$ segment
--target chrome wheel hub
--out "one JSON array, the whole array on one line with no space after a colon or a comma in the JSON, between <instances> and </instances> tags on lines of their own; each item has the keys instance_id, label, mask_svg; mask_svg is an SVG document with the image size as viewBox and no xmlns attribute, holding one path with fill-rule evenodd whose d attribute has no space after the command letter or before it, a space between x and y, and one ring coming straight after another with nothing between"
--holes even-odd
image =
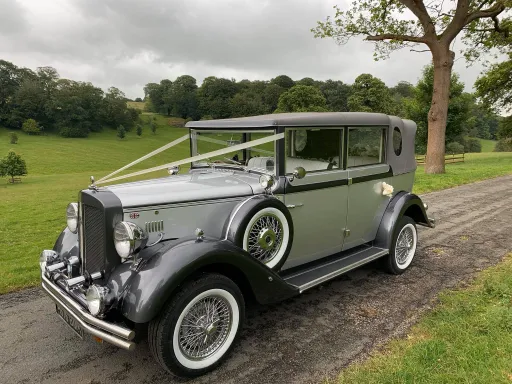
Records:
<instances>
[{"instance_id":1,"label":"chrome wheel hub","mask_svg":"<svg viewBox=\"0 0 512 384\"><path fill-rule=\"evenodd\" d=\"M397 239L395 252L396 256L396 260L398 264L405 264L410 256L412 250L414 245L414 235L413 230L409 227L405 227L400 233Z\"/></svg>"},{"instance_id":2,"label":"chrome wheel hub","mask_svg":"<svg viewBox=\"0 0 512 384\"><path fill-rule=\"evenodd\" d=\"M260 232L258 236L258 244L262 249L267 250L272 248L275 243L276 239L276 235L274 231L269 228L265 228L260 231Z\"/></svg>"},{"instance_id":3,"label":"chrome wheel hub","mask_svg":"<svg viewBox=\"0 0 512 384\"><path fill-rule=\"evenodd\" d=\"M220 349L228 337L231 327L233 319L231 308L227 300L222 297L216 296L210 296L202 299L193 305L185 315L181 324L179 334L179 345L182 352L186 357L192 360L202 360L210 356Z\"/></svg>"},{"instance_id":4,"label":"chrome wheel hub","mask_svg":"<svg viewBox=\"0 0 512 384\"><path fill-rule=\"evenodd\" d=\"M265 214L257 219L253 224L249 230L248 243L246 248L251 255L262 262L267 263L273 259L280 251L283 239L283 226L280 220L275 216L271 214Z\"/></svg>"}]
</instances>

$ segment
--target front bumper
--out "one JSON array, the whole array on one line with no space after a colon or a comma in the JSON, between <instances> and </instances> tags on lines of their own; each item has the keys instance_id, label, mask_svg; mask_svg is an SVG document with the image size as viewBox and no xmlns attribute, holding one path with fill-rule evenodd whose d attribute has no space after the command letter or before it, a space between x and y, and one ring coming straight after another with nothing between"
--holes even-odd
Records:
<instances>
[{"instance_id":1,"label":"front bumper","mask_svg":"<svg viewBox=\"0 0 512 384\"><path fill-rule=\"evenodd\" d=\"M133 350L136 344L132 341L136 335L134 331L116 324L102 320L93 316L77 302L61 287L57 283L53 282L45 276L44 269L45 265L42 265L41 277L43 288L53 301L82 327L84 332L103 340L116 346L126 350Z\"/></svg>"}]
</instances>

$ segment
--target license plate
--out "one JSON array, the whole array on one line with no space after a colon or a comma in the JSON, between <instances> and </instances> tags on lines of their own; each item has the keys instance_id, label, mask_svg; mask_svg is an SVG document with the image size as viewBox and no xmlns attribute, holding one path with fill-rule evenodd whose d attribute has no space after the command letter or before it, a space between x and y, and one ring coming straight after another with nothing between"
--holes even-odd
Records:
<instances>
[{"instance_id":1,"label":"license plate","mask_svg":"<svg viewBox=\"0 0 512 384\"><path fill-rule=\"evenodd\" d=\"M56 304L56 311L59 316L82 340L84 337L84 331L80 324L71 316L69 315L67 311L63 309L60 305Z\"/></svg>"}]
</instances>

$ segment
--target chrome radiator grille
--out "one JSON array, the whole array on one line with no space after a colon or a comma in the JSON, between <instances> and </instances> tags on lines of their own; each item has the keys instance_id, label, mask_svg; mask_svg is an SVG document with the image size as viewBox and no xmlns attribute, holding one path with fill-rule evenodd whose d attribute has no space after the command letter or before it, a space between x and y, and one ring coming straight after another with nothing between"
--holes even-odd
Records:
<instances>
[{"instance_id":1,"label":"chrome radiator grille","mask_svg":"<svg viewBox=\"0 0 512 384\"><path fill-rule=\"evenodd\" d=\"M82 237L84 242L83 251L84 249L84 255L83 260L84 264L83 269L91 273L99 271L103 269L105 262L105 220L103 211L101 209L83 204L83 227L84 233Z\"/></svg>"}]
</instances>

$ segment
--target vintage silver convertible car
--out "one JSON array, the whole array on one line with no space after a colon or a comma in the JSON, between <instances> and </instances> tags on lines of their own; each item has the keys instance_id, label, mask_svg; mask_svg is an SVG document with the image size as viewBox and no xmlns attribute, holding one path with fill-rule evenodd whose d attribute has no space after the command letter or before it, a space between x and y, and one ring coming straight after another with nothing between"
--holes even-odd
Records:
<instances>
[{"instance_id":1,"label":"vintage silver convertible car","mask_svg":"<svg viewBox=\"0 0 512 384\"><path fill-rule=\"evenodd\" d=\"M427 207L418 196L411 193L416 165L414 154L415 122L387 115L370 113L292 113L233 119L189 122L186 135L97 181L79 193L78 201L67 206L67 225L51 250L42 251L40 259L42 286L55 303L57 312L81 338L87 334L128 350L135 348L135 333L147 328L149 346L157 361L167 370L178 375L193 376L212 370L227 356L242 328L245 302L252 298L263 304L284 300L378 258L392 274L401 274L411 265L417 248L417 224L433 228L434 220L427 216ZM190 143L191 157L148 169L118 176L127 168L186 140ZM105 186L119 180L161 170L171 174L162 178ZM179 174L180 166L191 168Z\"/></svg>"}]
</instances>

